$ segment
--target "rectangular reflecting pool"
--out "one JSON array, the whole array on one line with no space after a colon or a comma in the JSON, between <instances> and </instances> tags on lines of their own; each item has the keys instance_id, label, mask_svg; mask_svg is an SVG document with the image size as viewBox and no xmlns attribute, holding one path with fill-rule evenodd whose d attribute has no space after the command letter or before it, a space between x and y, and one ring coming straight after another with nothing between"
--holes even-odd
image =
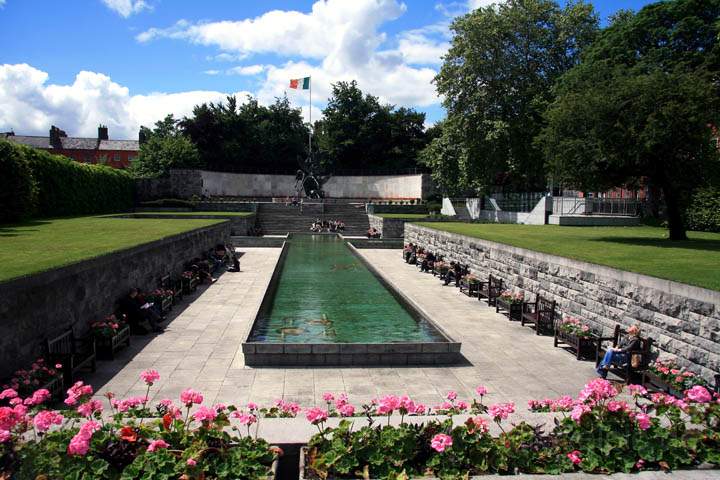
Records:
<instances>
[{"instance_id":1,"label":"rectangular reflecting pool","mask_svg":"<svg viewBox=\"0 0 720 480\"><path fill-rule=\"evenodd\" d=\"M405 296L388 285L339 235L294 234L286 241L276 269L247 341L242 345L247 365L356 365L452 363L458 359L460 345L454 342L408 301Z\"/></svg>"}]
</instances>

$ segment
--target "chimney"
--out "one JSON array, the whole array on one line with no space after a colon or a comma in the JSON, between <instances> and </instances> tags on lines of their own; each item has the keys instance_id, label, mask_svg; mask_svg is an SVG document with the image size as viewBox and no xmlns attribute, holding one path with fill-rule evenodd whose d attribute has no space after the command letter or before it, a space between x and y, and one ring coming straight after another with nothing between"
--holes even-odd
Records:
<instances>
[{"instance_id":1,"label":"chimney","mask_svg":"<svg viewBox=\"0 0 720 480\"><path fill-rule=\"evenodd\" d=\"M108 127L103 125L99 125L98 130L98 140L107 140L109 139L108 132Z\"/></svg>"},{"instance_id":2,"label":"chimney","mask_svg":"<svg viewBox=\"0 0 720 480\"><path fill-rule=\"evenodd\" d=\"M142 127L140 128L138 136L140 146L141 145L145 143L146 143L147 139L146 133L144 129Z\"/></svg>"},{"instance_id":3,"label":"chimney","mask_svg":"<svg viewBox=\"0 0 720 480\"><path fill-rule=\"evenodd\" d=\"M54 148L62 149L62 145L61 138L64 137L68 137L64 131L53 125L52 124L49 134L50 145Z\"/></svg>"}]
</instances>

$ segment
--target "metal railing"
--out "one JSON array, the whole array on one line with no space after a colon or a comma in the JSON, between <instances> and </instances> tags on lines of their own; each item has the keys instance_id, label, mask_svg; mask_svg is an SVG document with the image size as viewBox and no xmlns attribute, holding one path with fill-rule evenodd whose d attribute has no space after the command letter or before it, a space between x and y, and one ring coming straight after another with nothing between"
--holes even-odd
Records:
<instances>
[{"instance_id":1,"label":"metal railing","mask_svg":"<svg viewBox=\"0 0 720 480\"><path fill-rule=\"evenodd\" d=\"M644 210L645 200L618 198L591 198L569 197L553 197L553 214L560 215L587 215L610 216L640 216Z\"/></svg>"}]
</instances>

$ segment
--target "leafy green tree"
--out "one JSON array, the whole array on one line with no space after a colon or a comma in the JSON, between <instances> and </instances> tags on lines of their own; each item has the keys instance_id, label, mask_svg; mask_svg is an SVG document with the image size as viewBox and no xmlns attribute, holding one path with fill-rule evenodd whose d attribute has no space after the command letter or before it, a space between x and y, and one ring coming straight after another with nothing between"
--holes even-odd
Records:
<instances>
[{"instance_id":1,"label":"leafy green tree","mask_svg":"<svg viewBox=\"0 0 720 480\"><path fill-rule=\"evenodd\" d=\"M532 142L543 126L543 111L553 98L551 88L557 78L579 62L580 52L597 36L598 19L591 5L580 1L570 1L562 8L553 0L509 0L496 5L478 9L455 20L451 27L454 37L435 82L455 131L452 135L462 143L465 157L458 165L464 185L479 192L503 182L512 188L527 190L543 189L546 185L543 154ZM429 164L440 165L441 158L430 161L427 156L423 156Z\"/></svg>"},{"instance_id":2,"label":"leafy green tree","mask_svg":"<svg viewBox=\"0 0 720 480\"><path fill-rule=\"evenodd\" d=\"M538 138L538 145L544 149L548 165L557 180L583 190L599 190L643 179L661 190L666 208L670 240L686 239L683 215L692 191L718 169L718 146L712 141L714 125L718 125L719 99L720 50L718 46L718 19L720 15L720 0L674 0L648 5L635 15L624 14L617 17L586 53L582 63L563 76L556 89L557 97L546 113L547 126Z\"/></svg>"},{"instance_id":3,"label":"leafy green tree","mask_svg":"<svg viewBox=\"0 0 720 480\"><path fill-rule=\"evenodd\" d=\"M141 145L138 160L130 167L133 175L141 177L157 177L168 173L170 169L193 168L202 168L204 165L200 158L198 150L190 139L184 135L178 127L178 123L171 114L157 122L153 131L143 126L141 135L146 139Z\"/></svg>"},{"instance_id":4,"label":"leafy green tree","mask_svg":"<svg viewBox=\"0 0 720 480\"><path fill-rule=\"evenodd\" d=\"M287 97L277 98L273 104L267 107L260 105L256 99L249 96L244 104L238 104L236 97L228 97L225 104L202 104L194 108L192 117L186 117L180 123L182 131L191 138L197 146L202 161L210 170L229 171L246 171L256 169L272 169L285 170L298 168L298 160L307 156L308 127L304 124L300 109L292 108Z\"/></svg>"},{"instance_id":5,"label":"leafy green tree","mask_svg":"<svg viewBox=\"0 0 720 480\"><path fill-rule=\"evenodd\" d=\"M318 150L324 167L329 170L348 169L392 169L411 168L416 166L418 153L427 143L424 127L425 114L408 108L397 108L388 104L381 104L378 98L369 94L365 94L358 88L356 80L351 82L339 82L332 86L332 96L323 112L323 119L315 123L314 130Z\"/></svg>"},{"instance_id":6,"label":"leafy green tree","mask_svg":"<svg viewBox=\"0 0 720 480\"><path fill-rule=\"evenodd\" d=\"M468 189L467 168L468 156L462 140L462 136L451 119L446 119L432 127L432 133L434 137L427 146L419 155L419 163L431 169L433 179L440 192L449 196L458 196Z\"/></svg>"}]
</instances>

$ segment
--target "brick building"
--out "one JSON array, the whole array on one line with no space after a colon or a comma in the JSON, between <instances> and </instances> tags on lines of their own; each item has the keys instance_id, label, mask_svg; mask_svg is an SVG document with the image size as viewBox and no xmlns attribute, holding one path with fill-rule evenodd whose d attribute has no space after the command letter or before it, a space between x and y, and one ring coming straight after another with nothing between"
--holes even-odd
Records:
<instances>
[{"instance_id":1,"label":"brick building","mask_svg":"<svg viewBox=\"0 0 720 480\"><path fill-rule=\"evenodd\" d=\"M0 133L0 137L9 141L48 151L54 154L62 155L83 163L102 164L117 168L127 168L138 156L140 145L139 140L110 140L107 126L98 126L98 133L97 138L88 138L68 137L64 131L53 125L49 132L49 137L17 135L13 132Z\"/></svg>"}]
</instances>

